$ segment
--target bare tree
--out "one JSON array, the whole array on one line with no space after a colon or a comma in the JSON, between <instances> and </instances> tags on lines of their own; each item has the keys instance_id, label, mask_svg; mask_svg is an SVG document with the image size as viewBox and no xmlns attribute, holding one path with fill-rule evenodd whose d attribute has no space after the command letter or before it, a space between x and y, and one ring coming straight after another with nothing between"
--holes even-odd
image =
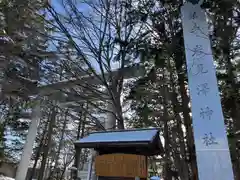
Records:
<instances>
[{"instance_id":1,"label":"bare tree","mask_svg":"<svg viewBox=\"0 0 240 180\"><path fill-rule=\"evenodd\" d=\"M124 122L121 98L123 88L124 78L129 78L131 73L129 67L134 66L137 62L133 55L133 51L132 50L137 43L139 35L143 32L143 25L131 17L131 13L134 9L134 3L132 0L120 1L114 1L110 0L104 1L81 1L76 2L72 0L67 0L59 2L64 10L64 14L61 14L49 5L48 9L53 19L55 19L60 30L59 34L63 37L61 43L56 41L53 42L58 48L59 57L69 60L67 62L63 60L63 63L65 70L69 75L68 77L74 78L80 80L76 87L69 90L72 92L64 92L89 102L88 103L92 106L99 109L99 111L111 113L117 121L117 128L124 129ZM112 110L109 109L110 106L100 106L98 102L107 102L112 106ZM81 10L81 6L84 6L85 12Z\"/></svg>"}]
</instances>

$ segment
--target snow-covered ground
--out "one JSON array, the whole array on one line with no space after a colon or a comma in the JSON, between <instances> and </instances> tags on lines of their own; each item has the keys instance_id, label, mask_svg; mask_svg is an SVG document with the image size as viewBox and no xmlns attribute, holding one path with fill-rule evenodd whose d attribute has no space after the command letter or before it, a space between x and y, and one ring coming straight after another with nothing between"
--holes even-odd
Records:
<instances>
[{"instance_id":1,"label":"snow-covered ground","mask_svg":"<svg viewBox=\"0 0 240 180\"><path fill-rule=\"evenodd\" d=\"M0 176L0 180L15 180L12 178L1 175Z\"/></svg>"}]
</instances>

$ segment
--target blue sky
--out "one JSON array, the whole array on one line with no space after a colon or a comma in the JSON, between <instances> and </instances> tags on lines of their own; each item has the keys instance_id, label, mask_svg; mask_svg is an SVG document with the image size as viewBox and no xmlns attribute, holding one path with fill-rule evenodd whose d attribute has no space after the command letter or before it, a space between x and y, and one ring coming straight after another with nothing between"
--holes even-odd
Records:
<instances>
[{"instance_id":1,"label":"blue sky","mask_svg":"<svg viewBox=\"0 0 240 180\"><path fill-rule=\"evenodd\" d=\"M62 0L51 0L51 4L57 12L62 13L65 11L62 5ZM89 6L83 3L79 4L81 6L77 8L81 11L85 11L88 7Z\"/></svg>"},{"instance_id":2,"label":"blue sky","mask_svg":"<svg viewBox=\"0 0 240 180\"><path fill-rule=\"evenodd\" d=\"M55 10L57 12L60 14L62 14L68 16L68 15L62 4L62 0L52 0L51 3L52 6ZM88 16L92 12L92 8L87 4L85 3L81 3L79 1L77 7L79 11L84 13L84 15ZM95 58L91 59L91 56L88 56L89 60L93 66L94 68L97 72L100 72L100 68L98 63L97 63ZM56 49L53 44L50 44L49 50L50 49L54 51L56 50ZM114 65L112 64L113 68L112 66L113 69L119 68L119 66L118 64ZM79 46L82 43L77 40L75 38L75 40ZM74 29L72 29L72 32L74 32ZM62 36L61 34L60 39ZM71 1L75 2L73 0ZM57 37L57 34L56 35Z\"/></svg>"}]
</instances>

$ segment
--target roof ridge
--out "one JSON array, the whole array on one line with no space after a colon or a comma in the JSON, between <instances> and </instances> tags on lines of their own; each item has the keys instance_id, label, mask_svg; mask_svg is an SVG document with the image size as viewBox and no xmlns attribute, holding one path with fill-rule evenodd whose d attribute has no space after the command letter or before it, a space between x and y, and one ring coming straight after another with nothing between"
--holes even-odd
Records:
<instances>
[{"instance_id":1,"label":"roof ridge","mask_svg":"<svg viewBox=\"0 0 240 180\"><path fill-rule=\"evenodd\" d=\"M126 132L137 131L141 131L154 130L158 130L159 132L160 128L135 128L133 129L119 129L108 131L95 131L88 134L88 135L96 133L107 133L122 132Z\"/></svg>"}]
</instances>

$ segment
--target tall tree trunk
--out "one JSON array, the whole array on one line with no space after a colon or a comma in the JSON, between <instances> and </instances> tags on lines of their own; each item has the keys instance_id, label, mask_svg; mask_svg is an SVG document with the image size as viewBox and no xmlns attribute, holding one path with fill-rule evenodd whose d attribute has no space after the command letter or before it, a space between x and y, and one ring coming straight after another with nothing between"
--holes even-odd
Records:
<instances>
[{"instance_id":1,"label":"tall tree trunk","mask_svg":"<svg viewBox=\"0 0 240 180\"><path fill-rule=\"evenodd\" d=\"M224 34L220 34L220 38L222 38L220 42L220 46L222 50L222 52L223 58L226 64L227 76L227 80L226 82L228 86L229 84L230 89L227 89L229 96L228 98L232 101L230 107L226 107L231 110L230 111L231 118L233 119L233 137L230 145L231 155L232 160L235 179L238 180L240 179L240 162L238 150L240 147L238 147L238 139L235 133L239 131L240 131L240 105L238 101L239 94L239 90L237 86L236 80L236 76L234 74L234 66L231 61L232 59L231 55L232 53L232 49L233 37L237 37L236 36L237 31L233 27L233 12L231 11L225 11L227 12L223 12L222 16L224 17L223 21L221 23L222 27L225 31L229 33L228 37ZM230 3L229 6L233 7L234 5Z\"/></svg>"},{"instance_id":2,"label":"tall tree trunk","mask_svg":"<svg viewBox=\"0 0 240 180\"><path fill-rule=\"evenodd\" d=\"M116 108L115 106L117 117L117 128L120 129L124 129L124 120L123 116L122 107L120 96L121 96L121 92L117 92L116 95L117 93L116 98Z\"/></svg>"},{"instance_id":3,"label":"tall tree trunk","mask_svg":"<svg viewBox=\"0 0 240 180\"><path fill-rule=\"evenodd\" d=\"M42 161L41 163L41 167L39 173L38 180L43 180L44 176L45 169L48 157L48 154L51 147L51 142L53 133L53 129L55 125L56 119L56 115L57 113L55 107L54 107L50 110L52 111L51 114L50 120L48 128L47 136L47 140L46 147L44 148Z\"/></svg>"},{"instance_id":4,"label":"tall tree trunk","mask_svg":"<svg viewBox=\"0 0 240 180\"><path fill-rule=\"evenodd\" d=\"M175 62L176 70L178 77L178 84L180 88L180 93L182 101L183 122L186 129L187 148L188 150L192 175L192 179L194 180L198 180L197 166L195 148L194 142L192 125L192 121L190 117L190 110L188 106L189 102L189 98L187 94L186 93L185 82L184 77L185 71L183 71L184 59L185 55L184 54L184 50L179 47L184 47L183 39L183 35L181 31L179 32L174 28L172 23L172 19L174 19L173 14L170 14L170 15L167 21L168 21L172 39L171 49L173 58L175 58ZM180 113L180 104L177 108ZM186 162L187 161L187 157L185 157ZM187 176L190 176L189 172ZM179 16L181 16L180 13ZM173 81L173 76L172 79Z\"/></svg>"},{"instance_id":5,"label":"tall tree trunk","mask_svg":"<svg viewBox=\"0 0 240 180\"><path fill-rule=\"evenodd\" d=\"M68 111L66 111L65 114L63 125L61 132L61 134L58 148L56 154L56 155L54 159L55 164L53 170L52 168L48 177L48 179L51 179L52 177L53 174L54 176L56 169L57 171L58 165L58 161L60 154L60 152L64 144L63 145L64 141L64 136L67 125L67 117Z\"/></svg>"},{"instance_id":6,"label":"tall tree trunk","mask_svg":"<svg viewBox=\"0 0 240 180\"><path fill-rule=\"evenodd\" d=\"M77 140L78 140L84 137L85 128L85 124L87 116L87 114L83 112L83 108L82 111L80 113L80 117L78 127L77 136ZM72 178L77 179L78 172L77 171L80 170L80 162L81 152L82 150L78 148L76 148L75 157L74 163L74 167L78 168L77 169L77 170L74 174L74 177ZM87 104L86 110L88 109L88 105Z\"/></svg>"},{"instance_id":7,"label":"tall tree trunk","mask_svg":"<svg viewBox=\"0 0 240 180\"><path fill-rule=\"evenodd\" d=\"M168 122L170 118L169 119L168 108L168 100L169 100L168 96L168 92L167 88L165 84L163 84L160 91L163 97L163 103L162 101L164 108L163 106L164 110L163 116L164 122L164 134L165 146L164 151L165 149L164 164L163 169L164 179L169 180L171 180L173 176L172 177L171 168L171 146L170 148L171 141L170 137L169 128ZM165 75L163 71L163 80L166 81Z\"/></svg>"},{"instance_id":8,"label":"tall tree trunk","mask_svg":"<svg viewBox=\"0 0 240 180\"><path fill-rule=\"evenodd\" d=\"M39 146L37 150L36 156L35 158L33 167L31 173L29 177L29 180L32 180L34 178L35 172L37 165L39 159L42 151L43 149L44 143L43 145L44 141L44 137L46 136L44 136L47 130L48 123L47 122L44 128L44 129L40 142Z\"/></svg>"},{"instance_id":9,"label":"tall tree trunk","mask_svg":"<svg viewBox=\"0 0 240 180\"><path fill-rule=\"evenodd\" d=\"M1 146L0 151L0 159L2 160L4 157L4 152L5 142L4 138L5 126L5 122L0 122L0 148Z\"/></svg>"},{"instance_id":10,"label":"tall tree trunk","mask_svg":"<svg viewBox=\"0 0 240 180\"><path fill-rule=\"evenodd\" d=\"M178 82L180 89L180 93L182 101L182 109L183 113L184 125L186 129L187 148L189 155L189 160L191 168L192 176L192 180L198 180L198 173L196 156L194 140L192 125L192 120L190 116L190 109L188 105L190 101L188 94L187 96L187 91L185 85L184 75L182 72L184 71L178 71Z\"/></svg>"},{"instance_id":11,"label":"tall tree trunk","mask_svg":"<svg viewBox=\"0 0 240 180\"><path fill-rule=\"evenodd\" d=\"M181 159L180 157L179 159L181 163L179 167L179 174L181 178L182 179L186 180L189 179L189 170L187 162L186 151L186 150L183 131L182 126L182 120L179 114L181 112L179 102L177 98L178 95L176 91L173 74L173 69L171 65L170 58L168 60L168 70L170 73L170 83L172 90L172 92L170 96L172 101L173 110L176 120L176 128L172 130L174 131L171 133L175 133L176 130L179 139L179 143ZM176 140L175 138L174 142ZM172 143L175 144L175 142ZM177 152L177 149L176 150Z\"/></svg>"},{"instance_id":12,"label":"tall tree trunk","mask_svg":"<svg viewBox=\"0 0 240 180\"><path fill-rule=\"evenodd\" d=\"M233 73L233 66L230 59L229 55L226 57L225 57L227 61L227 68L229 83L231 87L231 93L230 98L232 98L233 103L231 104L231 108L230 113L231 111L231 116L233 119L234 129L234 133L231 146L231 156L233 164L234 175L235 175L236 180L239 180L240 178L240 162L238 150L240 148L238 145L238 140L236 133L240 131L240 110L239 112L240 107L237 101L237 98L239 95L235 80L235 77ZM230 55L230 52L229 53Z\"/></svg>"},{"instance_id":13,"label":"tall tree trunk","mask_svg":"<svg viewBox=\"0 0 240 180\"><path fill-rule=\"evenodd\" d=\"M83 138L85 134L85 117L83 121L82 119L82 121L81 125L82 123L81 128L81 133L79 139ZM80 159L82 151L80 148L79 151L77 155L77 159L76 164L77 162L76 166L77 165L76 167L79 169L81 169L80 166ZM84 163L85 162L82 162L82 166Z\"/></svg>"},{"instance_id":14,"label":"tall tree trunk","mask_svg":"<svg viewBox=\"0 0 240 180\"><path fill-rule=\"evenodd\" d=\"M164 120L164 132L165 148L164 147L165 153L164 160L163 173L164 179L169 180L167 179L172 179L171 172L170 155L170 140L168 126L168 119L167 110L164 110L164 114L166 115L163 116ZM164 108L166 108L165 106Z\"/></svg>"},{"instance_id":15,"label":"tall tree trunk","mask_svg":"<svg viewBox=\"0 0 240 180\"><path fill-rule=\"evenodd\" d=\"M181 155L180 162L181 163L179 167L180 167L179 172L180 177L185 180L189 179L189 171L187 162L186 151L185 143L184 138L183 131L182 127L181 118L177 109L180 109L176 107L178 106L178 104L176 95L177 97L176 93L173 93L172 96L174 96L173 99L173 107L176 120L176 128L172 130L174 132L172 132L174 135L175 131L177 132L177 136L179 140L180 154L178 155ZM173 142L173 144L177 143L177 142ZM174 140L176 141L176 139Z\"/></svg>"}]
</instances>

